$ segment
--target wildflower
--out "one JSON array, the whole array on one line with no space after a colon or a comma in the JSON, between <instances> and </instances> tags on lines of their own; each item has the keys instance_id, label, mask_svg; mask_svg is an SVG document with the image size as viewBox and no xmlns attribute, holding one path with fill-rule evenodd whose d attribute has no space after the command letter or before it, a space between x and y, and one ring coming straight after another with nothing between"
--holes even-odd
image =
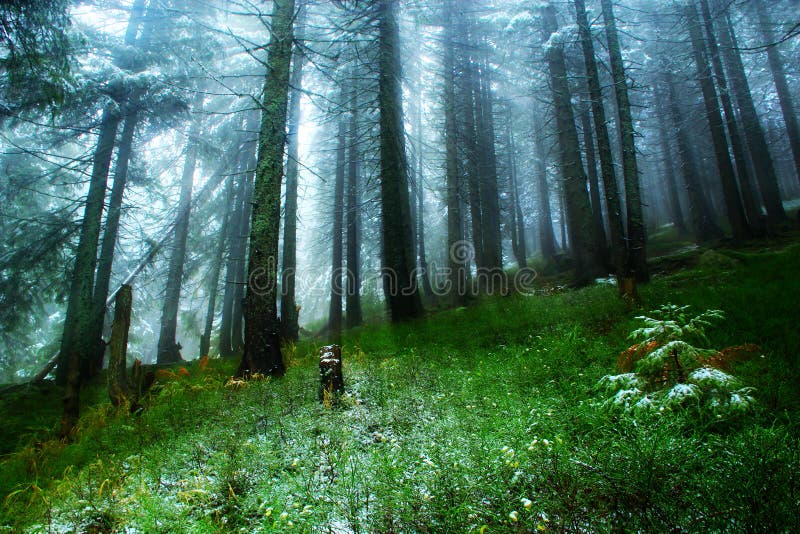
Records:
<instances>
[{"instance_id":1,"label":"wildflower","mask_svg":"<svg viewBox=\"0 0 800 534\"><path fill-rule=\"evenodd\" d=\"M517 523L519 519L519 515L517 511L513 511L509 513L509 518L511 521L512 522Z\"/></svg>"},{"instance_id":2,"label":"wildflower","mask_svg":"<svg viewBox=\"0 0 800 534\"><path fill-rule=\"evenodd\" d=\"M295 458L292 462L291 467L297 467L299 464L299 459Z\"/></svg>"},{"instance_id":3,"label":"wildflower","mask_svg":"<svg viewBox=\"0 0 800 534\"><path fill-rule=\"evenodd\" d=\"M523 498L522 501L523 506L526 510L530 510L533 504L533 503L530 499L526 498Z\"/></svg>"}]
</instances>

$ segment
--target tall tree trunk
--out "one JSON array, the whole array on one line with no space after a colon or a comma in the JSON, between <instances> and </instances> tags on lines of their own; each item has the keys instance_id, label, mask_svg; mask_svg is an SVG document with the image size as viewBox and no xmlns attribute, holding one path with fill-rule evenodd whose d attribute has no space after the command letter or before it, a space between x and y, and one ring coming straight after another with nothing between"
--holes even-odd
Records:
<instances>
[{"instance_id":1,"label":"tall tree trunk","mask_svg":"<svg viewBox=\"0 0 800 534\"><path fill-rule=\"evenodd\" d=\"M681 209L676 178L674 169L669 137L666 122L669 119L665 109L664 97L661 91L656 87L655 94L655 99L658 129L658 136L664 170L664 176L666 183L667 198L669 215L679 236L687 236L689 232Z\"/></svg>"},{"instance_id":2,"label":"tall tree trunk","mask_svg":"<svg viewBox=\"0 0 800 534\"><path fill-rule=\"evenodd\" d=\"M361 284L361 262L360 247L361 243L360 220L360 201L358 167L359 156L358 139L358 112L357 91L354 85L351 100L351 105L348 150L346 196L347 203L346 212L347 269L346 324L348 328L353 328L361 325L363 321L360 296Z\"/></svg>"},{"instance_id":3,"label":"tall tree trunk","mask_svg":"<svg viewBox=\"0 0 800 534\"><path fill-rule=\"evenodd\" d=\"M225 200L225 204L222 222L220 228L217 246L213 259L213 263L209 274L207 290L209 297L203 333L200 342L200 357L209 355L211 338L215 313L219 281L228 235L228 228L232 214L231 207L234 193L233 188L233 177L229 176L226 182Z\"/></svg>"},{"instance_id":4,"label":"tall tree trunk","mask_svg":"<svg viewBox=\"0 0 800 534\"><path fill-rule=\"evenodd\" d=\"M500 214L495 139L491 85L488 68L484 63L483 68L478 69L474 87L475 94L474 98L477 130L478 154L482 217L483 247L485 266L489 269L502 269L503 265L502 250L502 240L500 226Z\"/></svg>"},{"instance_id":5,"label":"tall tree trunk","mask_svg":"<svg viewBox=\"0 0 800 534\"><path fill-rule=\"evenodd\" d=\"M189 227L191 198L198 151L200 126L200 118L196 117L193 122L188 133L186 151L181 181L180 196L178 206L178 213L170 261L161 319L160 335L158 343L157 362L161 364L181 361L180 346L176 339L177 323L186 254L186 242L188 237ZM196 113L202 113L202 97L198 96L192 109Z\"/></svg>"},{"instance_id":6,"label":"tall tree trunk","mask_svg":"<svg viewBox=\"0 0 800 534\"><path fill-rule=\"evenodd\" d=\"M298 130L300 125L303 72L305 57L300 46L294 45L290 83L290 95L288 112L287 153L284 215L283 252L281 274L282 278L280 308L280 314L283 338L296 342L299 338L299 316L296 298L298 183L299 153ZM304 34L305 8L305 0L299 0L299 14L295 23L297 28L295 42L302 42Z\"/></svg>"},{"instance_id":7,"label":"tall tree trunk","mask_svg":"<svg viewBox=\"0 0 800 534\"><path fill-rule=\"evenodd\" d=\"M581 43L591 103L594 128L598 151L609 226L609 234L613 264L617 277L622 276L626 259L627 247L623 222L620 194L615 173L610 139L607 124L600 81L595 54L592 35L585 8L585 0L574 0L577 16L577 21Z\"/></svg>"},{"instance_id":8,"label":"tall tree trunk","mask_svg":"<svg viewBox=\"0 0 800 534\"><path fill-rule=\"evenodd\" d=\"M588 175L590 195L595 236L597 246L600 247L602 260L604 266L610 266L610 258L608 252L609 251L606 236L601 203L601 198L595 153L595 148L592 130L590 114L588 109L584 109L580 112Z\"/></svg>"},{"instance_id":9,"label":"tall tree trunk","mask_svg":"<svg viewBox=\"0 0 800 534\"><path fill-rule=\"evenodd\" d=\"M547 177L547 154L544 147L542 128L539 122L538 116L534 113L533 118L535 161L535 174L536 178L539 210L538 229L541 255L545 261L552 261L555 257L557 252L550 199L550 190Z\"/></svg>"},{"instance_id":10,"label":"tall tree trunk","mask_svg":"<svg viewBox=\"0 0 800 534\"><path fill-rule=\"evenodd\" d=\"M228 245L228 252L226 261L222 316L221 319L219 341L219 352L222 357L230 357L234 355L232 340L232 327L234 311L234 303L236 288L239 283L237 279L237 262L244 261L241 236L244 235L243 228L244 199L246 195L246 177L238 171L237 176L239 183L235 185L234 194L231 203L233 211L230 217L229 229L226 237ZM240 150L237 155L238 162L235 166L236 171L241 170L242 151Z\"/></svg>"},{"instance_id":11,"label":"tall tree trunk","mask_svg":"<svg viewBox=\"0 0 800 534\"><path fill-rule=\"evenodd\" d=\"M135 108L126 115L118 146L113 185L112 187L97 267L97 272L93 294L93 316L92 339L98 339L102 338L105 319L107 309L106 305L109 289L122 209L122 203L127 180L128 167L132 152L133 139L138 119L138 113ZM105 346L101 343L97 343L90 361L99 367L102 361ZM132 100L131 104L136 105Z\"/></svg>"},{"instance_id":12,"label":"tall tree trunk","mask_svg":"<svg viewBox=\"0 0 800 534\"><path fill-rule=\"evenodd\" d=\"M709 8L708 0L700 0L701 9L711 61L719 90L719 95L723 110L732 152L736 166L743 206L751 228L755 228L759 226L761 218L760 204L756 200L748 167L745 148L736 119L731 101L727 80L720 55L712 17Z\"/></svg>"},{"instance_id":13,"label":"tall tree trunk","mask_svg":"<svg viewBox=\"0 0 800 534\"><path fill-rule=\"evenodd\" d=\"M707 201L703 185L692 155L684 118L681 112L681 105L678 99L675 85L670 70L665 70L664 75L668 91L669 112L675 127L678 152L681 163L681 168L687 192L689 202L690 222L697 241L701 243L707 242L722 236L722 232L715 222L711 208Z\"/></svg>"},{"instance_id":14,"label":"tall tree trunk","mask_svg":"<svg viewBox=\"0 0 800 534\"><path fill-rule=\"evenodd\" d=\"M567 222L571 250L576 262L575 284L582 285L590 283L603 272L600 259L599 249L594 241L591 205L587 190L587 180L582 164L579 141L571 102L563 43L554 43L547 49L547 59L558 134L561 169L563 179ZM558 31L555 9L549 3L543 10L543 27L547 36L551 36Z\"/></svg>"},{"instance_id":15,"label":"tall tree trunk","mask_svg":"<svg viewBox=\"0 0 800 534\"><path fill-rule=\"evenodd\" d=\"M250 223L253 209L254 181L256 162L256 143L245 145L242 170L245 174L245 194L242 209L242 219L240 233L234 238L238 240L236 270L236 278L237 282L234 288L233 306L231 322L231 345L234 353L239 353L244 347L243 331L244 309L244 300L246 285L246 270L248 250L247 236L250 232ZM253 129L255 129L255 121L253 121Z\"/></svg>"},{"instance_id":16,"label":"tall tree trunk","mask_svg":"<svg viewBox=\"0 0 800 534\"><path fill-rule=\"evenodd\" d=\"M727 17L717 17L720 22L719 36L722 54L725 61L730 79L732 93L739 109L746 141L749 149L760 191L767 213L768 222L772 224L784 221L786 217L781 198L773 162L762 126L755 108L746 74L738 50L735 33Z\"/></svg>"},{"instance_id":17,"label":"tall tree trunk","mask_svg":"<svg viewBox=\"0 0 800 534\"><path fill-rule=\"evenodd\" d=\"M698 20L698 14L694 4L689 4L686 12L688 21L689 31L697 73L703 96L706 116L711 134L719 174L722 184L723 193L728 219L731 225L734 239L740 241L747 238L751 233L740 197L733 166L731 162L722 119L717 99L717 95L706 58L706 52Z\"/></svg>"},{"instance_id":18,"label":"tall tree trunk","mask_svg":"<svg viewBox=\"0 0 800 534\"><path fill-rule=\"evenodd\" d=\"M413 273L415 263L412 250L412 230L409 210L408 173L404 142L400 77L401 73L399 31L396 18L396 0L379 0L379 99L380 121L380 170L383 244L384 289L392 321L396 322L420 316L423 311L421 300Z\"/></svg>"},{"instance_id":19,"label":"tall tree trunk","mask_svg":"<svg viewBox=\"0 0 800 534\"><path fill-rule=\"evenodd\" d=\"M469 74L465 76L465 87L461 87L461 106L464 116L464 126L463 131L466 156L466 176L468 188L468 201L470 210L471 234L475 264L478 269L485 269L487 265L485 257L483 209L481 202L483 195L481 191L482 183L480 171L479 156L480 147L477 139L474 95L473 91L474 83L474 66L468 57L463 67Z\"/></svg>"},{"instance_id":20,"label":"tall tree trunk","mask_svg":"<svg viewBox=\"0 0 800 534\"><path fill-rule=\"evenodd\" d=\"M792 151L795 169L798 180L800 180L800 122L798 118L792 95L785 72L783 59L777 45L773 44L778 42L773 29L774 25L770 18L765 3L761 0L754 0L754 6L758 19L758 24L761 30L765 43L769 66L779 100L789 142Z\"/></svg>"},{"instance_id":21,"label":"tall tree trunk","mask_svg":"<svg viewBox=\"0 0 800 534\"><path fill-rule=\"evenodd\" d=\"M445 150L445 173L447 196L447 222L448 272L447 287L452 305L459 305L463 303L468 287L466 262L455 253L464 242L462 204L460 194L461 186L458 156L458 138L455 95L455 53L453 37L454 25L452 14L454 7L454 0L446 0L444 8L445 19L443 37L444 59L444 78Z\"/></svg>"},{"instance_id":22,"label":"tall tree trunk","mask_svg":"<svg viewBox=\"0 0 800 534\"><path fill-rule=\"evenodd\" d=\"M280 323L277 307L277 288L280 217L280 204L290 71L292 52L292 27L294 16L294 0L274 0L268 52L269 61L262 99L262 115L258 146L258 151L247 276L248 287L244 305L245 321L245 342L242 360L237 374L241 376L257 373L281 375L285 370L280 347Z\"/></svg>"},{"instance_id":23,"label":"tall tree trunk","mask_svg":"<svg viewBox=\"0 0 800 534\"><path fill-rule=\"evenodd\" d=\"M109 102L103 110L97 144L93 156L93 163L73 272L56 377L59 382L66 384L61 432L65 436L70 435L79 415L79 394L86 363L86 355L96 353L94 345L101 340L91 338L93 322L93 290L99 235L107 181L117 128L121 119L117 105Z\"/></svg>"},{"instance_id":24,"label":"tall tree trunk","mask_svg":"<svg viewBox=\"0 0 800 534\"><path fill-rule=\"evenodd\" d=\"M512 248L520 270L527 268L527 248L523 213L520 202L519 190L517 180L516 149L514 141L512 116L509 112L506 131L506 145L508 156L508 166L511 206L510 212L511 224Z\"/></svg>"},{"instance_id":25,"label":"tall tree trunk","mask_svg":"<svg viewBox=\"0 0 800 534\"><path fill-rule=\"evenodd\" d=\"M329 321L328 326L334 343L340 343L343 319L342 311L343 297L343 285L342 281L343 269L343 227L344 205L344 189L346 157L346 127L344 118L340 118L338 127L337 140L336 165L334 187L333 208L332 253Z\"/></svg>"},{"instance_id":26,"label":"tall tree trunk","mask_svg":"<svg viewBox=\"0 0 800 534\"><path fill-rule=\"evenodd\" d=\"M601 0L601 4L617 107L622 154L622 166L625 189L627 224L627 245L626 277L634 277L637 281L644 282L649 281L649 271L647 266L646 247L647 238L642 203L634 137L633 121L628 93L627 80L617 32L612 0Z\"/></svg>"}]
</instances>

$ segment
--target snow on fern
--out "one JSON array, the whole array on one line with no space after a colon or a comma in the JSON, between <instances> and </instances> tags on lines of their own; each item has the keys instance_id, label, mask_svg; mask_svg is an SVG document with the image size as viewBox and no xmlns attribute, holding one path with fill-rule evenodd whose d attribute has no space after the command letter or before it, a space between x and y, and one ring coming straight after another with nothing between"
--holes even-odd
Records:
<instances>
[{"instance_id":1,"label":"snow on fern","mask_svg":"<svg viewBox=\"0 0 800 534\"><path fill-rule=\"evenodd\" d=\"M698 415L711 415L718 419L750 410L755 404L751 388L743 387L734 376L711 365L727 363L720 357L724 352L696 347L695 342L707 342L706 329L725 317L720 310L710 310L694 316L690 315L688 306L667 305L655 310L651 315L636 317L645 324L631 333L630 338L637 343L622 353L617 365L630 372L602 377L597 385L610 397L605 404L608 408L630 412L677 410L695 410Z\"/></svg>"}]
</instances>

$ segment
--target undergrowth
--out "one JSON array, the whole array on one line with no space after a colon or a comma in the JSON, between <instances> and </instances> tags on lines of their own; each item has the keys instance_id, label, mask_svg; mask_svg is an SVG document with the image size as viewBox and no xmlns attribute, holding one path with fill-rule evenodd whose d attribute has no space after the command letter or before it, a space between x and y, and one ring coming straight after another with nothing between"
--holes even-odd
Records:
<instances>
[{"instance_id":1,"label":"undergrowth","mask_svg":"<svg viewBox=\"0 0 800 534\"><path fill-rule=\"evenodd\" d=\"M187 364L188 375L161 382L146 409L137 416L120 415L106 404L96 404L82 417L79 441L68 445L37 433L0 463L1 523L9 531L137 531L141 532L300 531L368 532L427 531L455 532L530 531L791 531L799 529L798 364L800 342L796 333L800 246L728 254L731 264L689 269L656 279L641 289L643 311L668 303L724 311L726 320L707 332L710 346L726 347L752 343L762 348L760 356L730 363L737 377L753 388L757 408L728 424L709 427L680 412L637 416L606 410L595 386L601 377L621 371L615 367L642 310L629 310L608 285L533 297L512 296L486 300L469 307L445 311L411 324L369 326L345 335L343 357L347 393L332 410L318 402L317 346L306 341L290 348L287 376L239 383L229 381L236 361L212 360L206 368ZM29 405L34 420L40 407Z\"/></svg>"}]
</instances>

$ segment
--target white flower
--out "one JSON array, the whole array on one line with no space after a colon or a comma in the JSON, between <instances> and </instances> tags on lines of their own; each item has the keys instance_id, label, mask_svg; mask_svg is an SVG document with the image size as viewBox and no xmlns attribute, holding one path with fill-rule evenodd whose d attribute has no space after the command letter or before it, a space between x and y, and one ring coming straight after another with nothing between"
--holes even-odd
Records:
<instances>
[{"instance_id":1,"label":"white flower","mask_svg":"<svg viewBox=\"0 0 800 534\"><path fill-rule=\"evenodd\" d=\"M509 513L509 519L513 522L518 522L519 518L519 515L517 511L513 511Z\"/></svg>"}]
</instances>

